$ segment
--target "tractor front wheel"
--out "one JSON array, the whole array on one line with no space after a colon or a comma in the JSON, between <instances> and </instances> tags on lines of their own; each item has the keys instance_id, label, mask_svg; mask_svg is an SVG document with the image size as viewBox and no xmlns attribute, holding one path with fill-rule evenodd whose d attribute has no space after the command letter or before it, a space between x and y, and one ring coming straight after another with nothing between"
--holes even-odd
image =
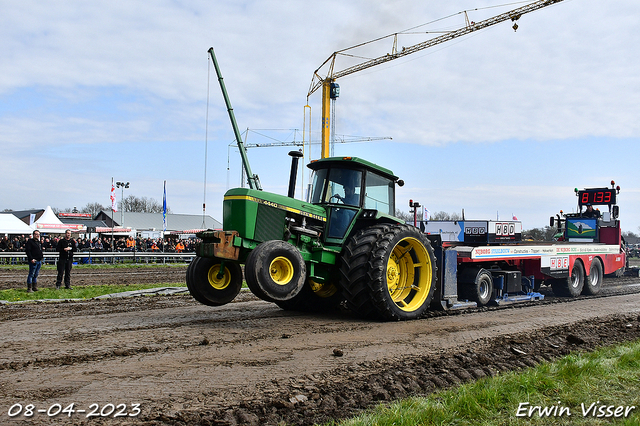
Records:
<instances>
[{"instance_id":1,"label":"tractor front wheel","mask_svg":"<svg viewBox=\"0 0 640 426\"><path fill-rule=\"evenodd\" d=\"M220 306L230 302L237 296L242 286L242 271L240 265L234 262L225 261L223 265L220 259L197 257L191 263L187 271L187 286L191 295L200 303L211 306Z\"/></svg>"},{"instance_id":2,"label":"tractor front wheel","mask_svg":"<svg viewBox=\"0 0 640 426\"><path fill-rule=\"evenodd\" d=\"M270 240L262 243L249 255L245 264L245 278L249 287L256 296L268 301L286 301L295 297L302 289L305 283L306 275L306 265L302 256L296 247L284 241L278 240Z\"/></svg>"}]
</instances>

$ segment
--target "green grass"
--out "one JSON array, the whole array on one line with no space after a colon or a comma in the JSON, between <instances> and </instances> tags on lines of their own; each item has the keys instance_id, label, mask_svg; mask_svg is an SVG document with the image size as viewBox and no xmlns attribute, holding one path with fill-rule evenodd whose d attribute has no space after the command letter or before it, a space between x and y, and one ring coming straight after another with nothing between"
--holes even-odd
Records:
<instances>
[{"instance_id":1,"label":"green grass","mask_svg":"<svg viewBox=\"0 0 640 426\"><path fill-rule=\"evenodd\" d=\"M555 362L542 364L534 368L484 379L453 389L436 393L424 398L412 398L388 405L381 405L355 418L338 423L328 424L346 426L390 426L471 425L475 426L512 425L640 425L640 340L632 343L604 348L591 353L569 355ZM594 416L591 411L584 417L582 403L587 411L592 403L609 406L636 406L628 413L628 417L610 418ZM551 415L541 416L536 408L529 417L529 409L535 406L552 408ZM520 407L525 416L516 416ZM565 410L561 412L562 407L567 407L571 415Z\"/></svg>"},{"instance_id":2,"label":"green grass","mask_svg":"<svg viewBox=\"0 0 640 426\"><path fill-rule=\"evenodd\" d=\"M47 299L90 299L102 295L137 290L162 287L185 287L185 283L156 283L152 284L118 285L72 286L72 290L68 290L63 287L59 290L49 287L40 287L38 292L28 293L26 288L14 289L0 290L0 300L4 300L12 302L21 301L33 301Z\"/></svg>"}]
</instances>

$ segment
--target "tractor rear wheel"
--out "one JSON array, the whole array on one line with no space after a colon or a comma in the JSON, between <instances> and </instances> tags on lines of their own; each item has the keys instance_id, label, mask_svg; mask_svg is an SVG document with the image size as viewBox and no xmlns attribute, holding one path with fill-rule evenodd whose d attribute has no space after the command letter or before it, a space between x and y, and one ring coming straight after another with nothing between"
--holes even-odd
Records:
<instances>
[{"instance_id":1,"label":"tractor rear wheel","mask_svg":"<svg viewBox=\"0 0 640 426\"><path fill-rule=\"evenodd\" d=\"M351 238L345 249L341 264L342 284L348 307L360 316L388 320L407 320L419 318L429 306L435 289L436 265L435 258L429 240L416 228L400 224L380 224L361 230Z\"/></svg>"},{"instance_id":2,"label":"tractor rear wheel","mask_svg":"<svg viewBox=\"0 0 640 426\"><path fill-rule=\"evenodd\" d=\"M201 303L211 306L220 306L230 302L237 296L242 286L242 271L240 265L234 262L225 261L223 268L221 260L214 258L197 257L190 265L187 272L187 286L192 296Z\"/></svg>"},{"instance_id":3,"label":"tractor rear wheel","mask_svg":"<svg viewBox=\"0 0 640 426\"><path fill-rule=\"evenodd\" d=\"M586 277L584 286L581 294L588 295L595 295L599 293L601 288L602 283L604 274L603 268L602 264L600 260L596 258L592 262L590 267L590 271L588 277Z\"/></svg>"},{"instance_id":4,"label":"tractor rear wheel","mask_svg":"<svg viewBox=\"0 0 640 426\"><path fill-rule=\"evenodd\" d=\"M245 264L245 278L250 289L259 297L269 301L284 301L292 299L302 290L306 277L306 265L302 256L296 247L284 241L278 240L270 240L262 243L249 255Z\"/></svg>"},{"instance_id":5,"label":"tractor rear wheel","mask_svg":"<svg viewBox=\"0 0 640 426\"><path fill-rule=\"evenodd\" d=\"M585 272L583 264L579 259L574 262L570 277L559 279L553 279L551 282L552 290L556 296L575 297L579 296L583 290L585 278Z\"/></svg>"}]
</instances>

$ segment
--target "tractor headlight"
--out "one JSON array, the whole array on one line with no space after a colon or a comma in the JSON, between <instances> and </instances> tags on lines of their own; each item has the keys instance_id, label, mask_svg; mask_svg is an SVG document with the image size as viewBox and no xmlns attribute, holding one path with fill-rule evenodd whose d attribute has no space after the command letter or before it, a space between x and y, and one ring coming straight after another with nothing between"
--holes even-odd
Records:
<instances>
[{"instance_id":1,"label":"tractor headlight","mask_svg":"<svg viewBox=\"0 0 640 426\"><path fill-rule=\"evenodd\" d=\"M368 219L372 219L376 218L377 214L377 210L364 210L362 216L363 218Z\"/></svg>"}]
</instances>

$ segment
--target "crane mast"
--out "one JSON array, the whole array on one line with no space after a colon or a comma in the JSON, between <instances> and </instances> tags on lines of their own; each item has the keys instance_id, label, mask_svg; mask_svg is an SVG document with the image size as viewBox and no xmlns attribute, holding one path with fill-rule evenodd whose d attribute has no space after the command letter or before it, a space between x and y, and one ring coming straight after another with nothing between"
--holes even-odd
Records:
<instances>
[{"instance_id":1,"label":"crane mast","mask_svg":"<svg viewBox=\"0 0 640 426\"><path fill-rule=\"evenodd\" d=\"M395 41L393 51L377 58L364 61L360 63L338 71L334 70L336 57L343 52L362 45L355 46L335 52L314 72L307 98L321 87L322 89L322 147L321 154L323 159L329 151L330 137L330 113L331 85L339 78L409 55L428 48L489 27L508 20L516 21L523 15L560 2L564 0L539 0L526 5L476 23L469 22L463 27L420 43L397 50ZM320 69L327 65L329 68L327 74L324 78L319 73ZM512 28L517 29L517 22ZM393 34L396 39L398 34Z\"/></svg>"}]
</instances>

